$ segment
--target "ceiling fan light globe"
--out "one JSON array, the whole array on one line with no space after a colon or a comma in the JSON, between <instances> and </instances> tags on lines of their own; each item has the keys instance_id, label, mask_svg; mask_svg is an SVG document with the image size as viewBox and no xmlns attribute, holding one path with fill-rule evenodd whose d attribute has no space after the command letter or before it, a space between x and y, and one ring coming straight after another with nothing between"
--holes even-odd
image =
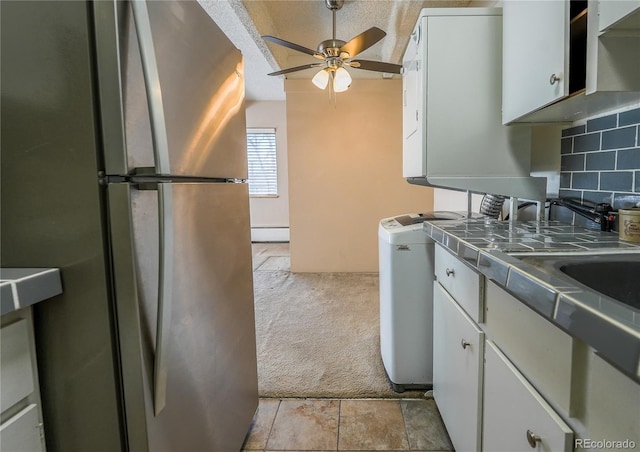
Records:
<instances>
[{"instance_id":1,"label":"ceiling fan light globe","mask_svg":"<svg viewBox=\"0 0 640 452\"><path fill-rule=\"evenodd\" d=\"M336 70L334 77L333 86L335 92L343 92L347 90L351 84L352 80L350 74L342 66Z\"/></svg>"},{"instance_id":2,"label":"ceiling fan light globe","mask_svg":"<svg viewBox=\"0 0 640 452\"><path fill-rule=\"evenodd\" d=\"M315 75L312 79L312 83L319 88L323 90L327 87L329 79L329 74L327 70L326 69L322 69L317 73Z\"/></svg>"}]
</instances>

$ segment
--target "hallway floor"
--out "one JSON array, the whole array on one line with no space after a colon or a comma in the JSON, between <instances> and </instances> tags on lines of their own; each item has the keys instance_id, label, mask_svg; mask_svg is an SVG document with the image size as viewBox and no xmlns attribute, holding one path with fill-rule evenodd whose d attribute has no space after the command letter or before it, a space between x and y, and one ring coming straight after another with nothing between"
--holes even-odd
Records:
<instances>
[{"instance_id":1,"label":"hallway floor","mask_svg":"<svg viewBox=\"0 0 640 452\"><path fill-rule=\"evenodd\" d=\"M300 323L300 316L313 317L314 312L319 311L318 326L300 336L283 338L282 350L278 352L273 341L261 346L267 336L258 338L258 349L266 348L262 358L266 363L259 360L259 377L262 389L267 387L268 364L274 366L281 354L291 357L294 368L275 366L281 373L274 377L275 382L288 388L293 395L277 395L262 397L255 417L243 447L245 452L316 451L452 451L453 447L433 399L422 399L423 391L408 391L402 395L392 392L380 361L377 317L364 314L377 312L377 284L372 290L361 289L343 292L337 289L346 284L334 275L290 275L289 243L254 243L252 247L256 292L265 291L256 295L256 313L266 318L265 309L275 311L275 320L266 322L268 328L283 328L282 321L288 319L284 325ZM321 342L324 327L333 336L352 345L347 349L372 361L365 373L359 372L353 357L346 361L336 358L334 348L345 349L340 345L333 345L331 350L323 352L312 352L310 342ZM352 396L343 388L353 376L362 384L375 389L376 396ZM304 379L322 381L330 377L331 384L318 396L311 396ZM322 327L322 320L328 317L327 312L317 307L328 307L339 313L341 304L348 304L350 310L330 319L330 326ZM313 373L303 378L298 376L303 360L312 362ZM279 277L290 282L283 293L275 291ZM357 328L350 324L342 324L340 319L354 317ZM374 339L367 339L364 325L368 325L375 335ZM300 348L305 356L314 355L314 361L296 355ZM290 280L307 282L300 289ZM332 295L326 300L318 295L325 292ZM354 337L346 334L355 329ZM286 310L276 301L287 306ZM349 300L338 305L334 303Z\"/></svg>"},{"instance_id":2,"label":"hallway floor","mask_svg":"<svg viewBox=\"0 0 640 452\"><path fill-rule=\"evenodd\" d=\"M258 410L242 451L409 451L451 451L453 448L434 401L418 399L260 399Z\"/></svg>"}]
</instances>

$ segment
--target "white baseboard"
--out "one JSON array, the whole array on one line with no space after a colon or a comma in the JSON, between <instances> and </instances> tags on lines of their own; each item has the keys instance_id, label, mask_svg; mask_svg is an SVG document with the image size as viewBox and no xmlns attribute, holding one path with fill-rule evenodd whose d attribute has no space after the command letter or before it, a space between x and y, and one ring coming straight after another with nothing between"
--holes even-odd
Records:
<instances>
[{"instance_id":1,"label":"white baseboard","mask_svg":"<svg viewBox=\"0 0 640 452\"><path fill-rule=\"evenodd\" d=\"M251 228L251 238L252 242L289 242L290 240L289 227L276 227L272 228L264 227L257 227L255 228Z\"/></svg>"}]
</instances>

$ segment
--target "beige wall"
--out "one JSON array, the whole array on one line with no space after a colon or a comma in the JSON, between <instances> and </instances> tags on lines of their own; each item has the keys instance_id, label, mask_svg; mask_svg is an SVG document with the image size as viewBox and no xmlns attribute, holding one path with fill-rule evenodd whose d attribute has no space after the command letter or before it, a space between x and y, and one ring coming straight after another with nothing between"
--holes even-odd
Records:
<instances>
[{"instance_id":1,"label":"beige wall","mask_svg":"<svg viewBox=\"0 0 640 452\"><path fill-rule=\"evenodd\" d=\"M290 231L291 237L291 266L293 272L378 272L377 228L380 219L408 212L433 210L433 192L431 188L410 185L402 177L402 80L388 80L355 80L347 92L338 94L335 107L329 101L328 92L319 90L307 80L285 80L287 100L287 134L289 165Z\"/></svg>"},{"instance_id":2,"label":"beige wall","mask_svg":"<svg viewBox=\"0 0 640 452\"><path fill-rule=\"evenodd\" d=\"M286 105L284 101L248 101L246 107L247 128L276 128L278 183L278 197L250 197L251 224L252 228L279 227L289 227L289 212L287 154L287 138Z\"/></svg>"},{"instance_id":3,"label":"beige wall","mask_svg":"<svg viewBox=\"0 0 640 452\"><path fill-rule=\"evenodd\" d=\"M451 211L468 212L468 197L467 192L461 191L438 188L434 188L434 211ZM472 196L471 212L479 212L480 205L482 200L482 195L473 193Z\"/></svg>"}]
</instances>

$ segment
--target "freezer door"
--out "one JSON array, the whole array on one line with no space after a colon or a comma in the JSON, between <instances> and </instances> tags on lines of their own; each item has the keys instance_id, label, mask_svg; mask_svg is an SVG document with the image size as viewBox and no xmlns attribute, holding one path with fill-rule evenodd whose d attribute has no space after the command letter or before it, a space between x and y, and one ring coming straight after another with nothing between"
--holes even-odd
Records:
<instances>
[{"instance_id":1,"label":"freezer door","mask_svg":"<svg viewBox=\"0 0 640 452\"><path fill-rule=\"evenodd\" d=\"M95 9L97 64L103 127L106 131L105 164L107 174L126 174L139 167L152 168L156 174L201 177L247 179L246 150L246 125L244 105L244 74L242 55L196 1L167 2L163 1L139 2L97 2Z\"/></svg>"},{"instance_id":2,"label":"freezer door","mask_svg":"<svg viewBox=\"0 0 640 452\"><path fill-rule=\"evenodd\" d=\"M169 204L159 207L158 191L132 189L126 184L109 185L109 199L114 245L114 268L122 360L123 388L130 441L140 444L139 431L146 431L149 450L240 450L257 406L257 375L251 254L247 184L180 183L163 185L160 191ZM164 221L172 224L164 230L173 230L171 258L172 268L170 303L165 303L164 308L171 307L170 316L158 307L160 262L162 251L158 217L162 214L171 216ZM162 410L156 410L157 392L156 378L159 341L163 341L166 348L166 385ZM165 318L162 330L158 335L158 322ZM120 206L129 206L130 215L122 211ZM133 237L125 237L128 223ZM127 259L126 247L128 242L132 251ZM130 283L135 273L135 285ZM118 262L117 256L126 257ZM138 424L144 418L144 426Z\"/></svg>"}]
</instances>

